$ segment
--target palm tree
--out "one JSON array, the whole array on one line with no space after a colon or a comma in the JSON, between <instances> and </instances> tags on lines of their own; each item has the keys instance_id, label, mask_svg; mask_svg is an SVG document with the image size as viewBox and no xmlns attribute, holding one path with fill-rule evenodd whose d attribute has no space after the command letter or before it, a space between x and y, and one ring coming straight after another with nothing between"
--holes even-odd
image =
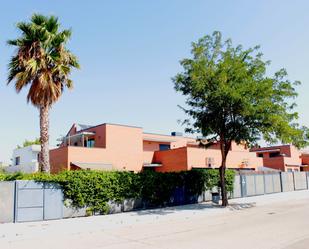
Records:
<instances>
[{"instance_id":1,"label":"palm tree","mask_svg":"<svg viewBox=\"0 0 309 249\"><path fill-rule=\"evenodd\" d=\"M45 16L38 14L34 14L31 18L31 22L21 22L17 24L17 28L21 31L21 36L14 40L9 40L8 44L17 47L16 52L9 62L8 69L8 84L14 81L16 90L18 94L25 87L29 86L29 91L27 97L27 101L31 103L40 110L40 133L41 151L39 161L42 172L50 172L49 153L49 111L51 107L61 96L66 86L70 90L73 86L70 76L72 68L79 68L78 60L65 46L71 35L71 30L59 30L60 24L57 17L51 16Z\"/></svg>"}]
</instances>

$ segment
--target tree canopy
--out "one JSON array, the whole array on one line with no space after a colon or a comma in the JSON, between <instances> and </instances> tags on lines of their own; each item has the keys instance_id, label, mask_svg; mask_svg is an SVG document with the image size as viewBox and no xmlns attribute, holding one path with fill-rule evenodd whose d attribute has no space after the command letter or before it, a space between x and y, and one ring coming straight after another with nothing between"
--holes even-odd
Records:
<instances>
[{"instance_id":1,"label":"tree canopy","mask_svg":"<svg viewBox=\"0 0 309 249\"><path fill-rule=\"evenodd\" d=\"M22 145L23 146L17 145L17 148L21 148L26 147L32 145L40 145L41 143L40 144L40 140L41 139L37 138L33 140L29 140L25 139Z\"/></svg>"},{"instance_id":2,"label":"tree canopy","mask_svg":"<svg viewBox=\"0 0 309 249\"><path fill-rule=\"evenodd\" d=\"M17 28L21 31L21 36L14 40L9 40L7 44L17 47L17 52L11 59L8 67L9 71L8 80L8 84L15 79L15 88L18 93L26 86L30 85L27 100L37 107L45 106L49 106L59 99L65 87L70 88L74 87L70 78L71 68L79 68L78 60L65 46L71 36L71 29L60 30L60 24L57 17L51 16L47 17L39 14L34 14L31 19L31 22L21 22L17 24Z\"/></svg>"},{"instance_id":3,"label":"tree canopy","mask_svg":"<svg viewBox=\"0 0 309 249\"><path fill-rule=\"evenodd\" d=\"M286 69L281 69L272 75L267 74L267 68L271 62L264 60L258 46L253 48L245 49L240 45L234 47L230 39L223 41L221 32L214 32L213 35L207 35L192 44L192 58L186 58L180 62L184 70L173 78L176 90L186 96L186 106L182 108L189 117L184 122L187 126L186 131L201 133L207 141L206 146L219 142L222 158L220 169L220 181L223 207L228 204L227 194L225 186L225 176L226 160L233 140L239 144L244 142L249 145L256 144L261 138L270 143L280 142L293 144L300 149L308 144L308 128L300 126L297 122L298 114L295 110L297 93L295 88L301 82L288 80Z\"/></svg>"},{"instance_id":4,"label":"tree canopy","mask_svg":"<svg viewBox=\"0 0 309 249\"><path fill-rule=\"evenodd\" d=\"M193 57L181 60L184 71L176 75L173 79L176 91L180 92L187 97L186 102L187 107L182 108L191 118L184 121L188 126L187 131L201 133L208 138L210 142L234 140L238 143L245 141L250 144L254 144L261 138L270 143L291 143L300 148L306 146L308 140L306 127L300 127L297 122L298 114L294 109L296 105L294 100L297 95L295 87L301 83L297 81L292 82L287 77L286 69L281 69L272 75L268 75L266 70L270 62L263 60L263 55L259 50L259 45L253 48L245 49L240 45L234 47L230 39L223 42L221 32L214 32L212 36L206 36L193 43L191 52Z\"/></svg>"}]
</instances>

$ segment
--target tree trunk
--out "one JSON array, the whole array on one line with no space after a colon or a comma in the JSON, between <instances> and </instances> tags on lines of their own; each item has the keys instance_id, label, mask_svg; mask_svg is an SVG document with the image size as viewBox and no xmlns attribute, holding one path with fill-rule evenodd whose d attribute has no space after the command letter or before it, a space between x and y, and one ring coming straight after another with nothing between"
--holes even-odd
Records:
<instances>
[{"instance_id":1,"label":"tree trunk","mask_svg":"<svg viewBox=\"0 0 309 249\"><path fill-rule=\"evenodd\" d=\"M226 160L226 156L225 158L222 158L222 163L220 169L219 167L220 179L221 194L222 200L222 206L226 207L228 205L228 201L226 188L225 179Z\"/></svg>"},{"instance_id":2,"label":"tree trunk","mask_svg":"<svg viewBox=\"0 0 309 249\"><path fill-rule=\"evenodd\" d=\"M41 150L39 158L39 165L42 172L50 173L49 149L49 108L51 108L47 105L45 106L41 106L40 109L40 134Z\"/></svg>"},{"instance_id":3,"label":"tree trunk","mask_svg":"<svg viewBox=\"0 0 309 249\"><path fill-rule=\"evenodd\" d=\"M226 161L229 150L231 146L231 142L229 141L227 142L221 142L220 146L222 158L222 162L220 168L219 167L220 179L221 194L222 200L222 206L226 207L228 205L228 201L226 187L225 179Z\"/></svg>"}]
</instances>

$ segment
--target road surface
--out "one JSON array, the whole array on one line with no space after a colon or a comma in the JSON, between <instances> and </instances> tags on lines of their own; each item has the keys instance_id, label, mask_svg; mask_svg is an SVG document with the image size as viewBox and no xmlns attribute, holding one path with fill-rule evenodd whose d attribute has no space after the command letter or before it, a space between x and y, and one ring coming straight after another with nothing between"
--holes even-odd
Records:
<instances>
[{"instance_id":1,"label":"road surface","mask_svg":"<svg viewBox=\"0 0 309 249\"><path fill-rule=\"evenodd\" d=\"M230 207L223 208L207 203L170 208L125 213L110 215L51 221L11 224L0 224L0 249L93 249L97 248L112 249L120 248L131 249L190 249L194 248L209 249L215 248L256 249L280 248L289 249L309 249L309 191L298 191L294 192L282 193L233 200Z\"/></svg>"}]
</instances>

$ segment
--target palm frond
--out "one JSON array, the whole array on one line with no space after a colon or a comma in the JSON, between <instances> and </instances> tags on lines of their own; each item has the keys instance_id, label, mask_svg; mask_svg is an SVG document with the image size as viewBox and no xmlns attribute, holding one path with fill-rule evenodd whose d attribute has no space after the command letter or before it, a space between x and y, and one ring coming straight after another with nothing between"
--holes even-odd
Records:
<instances>
[{"instance_id":1,"label":"palm frond","mask_svg":"<svg viewBox=\"0 0 309 249\"><path fill-rule=\"evenodd\" d=\"M56 34L58 31L60 25L58 21L58 18L54 16L50 16L46 21L45 26L46 30L51 33Z\"/></svg>"},{"instance_id":2,"label":"palm frond","mask_svg":"<svg viewBox=\"0 0 309 249\"><path fill-rule=\"evenodd\" d=\"M33 14L31 18L31 22L36 25L42 26L45 22L46 24L47 19L48 18L43 15L35 13L36 14Z\"/></svg>"},{"instance_id":3,"label":"palm frond","mask_svg":"<svg viewBox=\"0 0 309 249\"><path fill-rule=\"evenodd\" d=\"M30 85L29 91L27 97L27 101L38 107L44 105L50 105L57 101L60 97L65 88L71 89L74 83L69 78L72 68L79 68L78 58L70 52L65 46L72 33L70 29L59 31L60 25L57 17L53 16L45 16L38 14L34 14L29 23L23 22L18 23L17 27L22 31L21 36L14 40L9 40L7 44L18 47L16 53L11 59L8 66L8 77L7 84L15 80L15 88L18 93L26 86Z\"/></svg>"}]
</instances>

